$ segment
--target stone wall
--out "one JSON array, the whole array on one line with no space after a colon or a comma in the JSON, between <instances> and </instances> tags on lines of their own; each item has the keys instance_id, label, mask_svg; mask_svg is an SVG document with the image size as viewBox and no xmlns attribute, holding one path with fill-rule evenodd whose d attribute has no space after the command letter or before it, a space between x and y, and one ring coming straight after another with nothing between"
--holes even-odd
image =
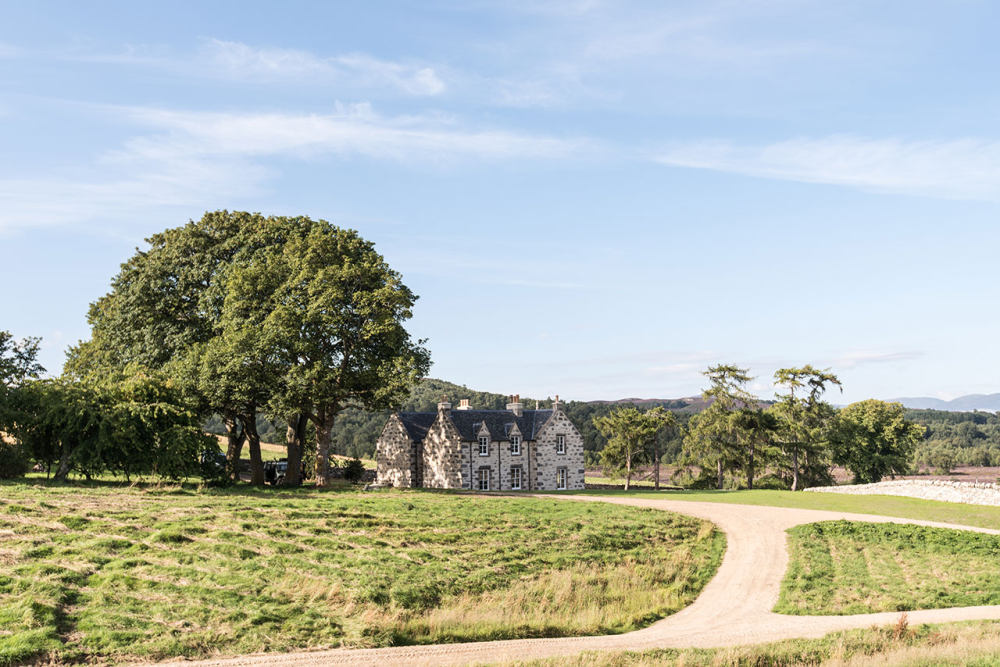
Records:
<instances>
[{"instance_id":1,"label":"stone wall","mask_svg":"<svg viewBox=\"0 0 1000 667\"><path fill-rule=\"evenodd\" d=\"M806 491L863 495L883 495L904 496L932 500L982 505L1000 506L1000 484L969 482L961 482L946 480L893 480L871 484L808 488Z\"/></svg>"},{"instance_id":2,"label":"stone wall","mask_svg":"<svg viewBox=\"0 0 1000 667\"><path fill-rule=\"evenodd\" d=\"M463 488L463 455L460 435L448 416L448 411L442 411L429 429L423 444L423 486L427 488Z\"/></svg>"},{"instance_id":3,"label":"stone wall","mask_svg":"<svg viewBox=\"0 0 1000 667\"><path fill-rule=\"evenodd\" d=\"M582 436L564 412L557 409L539 434L535 444L532 465L532 488L540 490L555 490L557 486L557 472L559 468L565 468L567 473L567 490L581 490L585 488L584 479L584 452ZM565 436L565 454L557 454L557 440L560 435Z\"/></svg>"},{"instance_id":4,"label":"stone wall","mask_svg":"<svg viewBox=\"0 0 1000 667\"><path fill-rule=\"evenodd\" d=\"M411 441L405 428L398 416L394 414L389 419L376 443L376 483L383 486L410 487L419 485L418 464L418 446Z\"/></svg>"}]
</instances>

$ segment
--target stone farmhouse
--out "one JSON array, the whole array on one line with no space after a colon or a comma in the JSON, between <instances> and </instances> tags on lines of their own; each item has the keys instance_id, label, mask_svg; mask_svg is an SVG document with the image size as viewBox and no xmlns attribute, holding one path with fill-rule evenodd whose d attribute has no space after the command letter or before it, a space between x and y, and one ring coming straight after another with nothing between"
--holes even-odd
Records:
<instances>
[{"instance_id":1,"label":"stone farmhouse","mask_svg":"<svg viewBox=\"0 0 1000 667\"><path fill-rule=\"evenodd\" d=\"M584 488L584 461L583 438L562 409L557 395L551 410L525 410L518 396L513 396L504 410L475 410L464 399L454 411L447 400L438 404L437 412L416 413L400 412L390 416L376 444L377 484L385 486L490 490L578 490Z\"/></svg>"}]
</instances>

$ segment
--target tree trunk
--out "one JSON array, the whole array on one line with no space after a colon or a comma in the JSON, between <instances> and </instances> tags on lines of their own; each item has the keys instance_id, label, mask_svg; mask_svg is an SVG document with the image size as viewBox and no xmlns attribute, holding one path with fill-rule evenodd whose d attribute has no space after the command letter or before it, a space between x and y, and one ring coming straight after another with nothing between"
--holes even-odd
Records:
<instances>
[{"instance_id":1,"label":"tree trunk","mask_svg":"<svg viewBox=\"0 0 1000 667\"><path fill-rule=\"evenodd\" d=\"M302 449L306 427L306 416L302 414L291 415L288 421L288 427L286 431L287 463L287 469L284 481L285 485L301 485Z\"/></svg>"},{"instance_id":2,"label":"tree trunk","mask_svg":"<svg viewBox=\"0 0 1000 667\"><path fill-rule=\"evenodd\" d=\"M54 479L58 481L65 481L70 468L69 458L70 460L70 452L66 451L63 455L56 473Z\"/></svg>"},{"instance_id":3,"label":"tree trunk","mask_svg":"<svg viewBox=\"0 0 1000 667\"><path fill-rule=\"evenodd\" d=\"M755 448L751 445L749 452L749 458L746 472L747 474L747 481L748 489L753 489L753 485L755 474L754 462L755 456Z\"/></svg>"},{"instance_id":4,"label":"tree trunk","mask_svg":"<svg viewBox=\"0 0 1000 667\"><path fill-rule=\"evenodd\" d=\"M246 438L245 428L241 428L240 423L234 413L226 412L223 417L227 433L227 452L226 456L229 476L235 481L239 481L239 463L243 445Z\"/></svg>"},{"instance_id":5,"label":"tree trunk","mask_svg":"<svg viewBox=\"0 0 1000 667\"><path fill-rule=\"evenodd\" d=\"M631 455L626 455L626 477L624 486L624 490L628 492L630 485L631 472L631 468L632 460Z\"/></svg>"},{"instance_id":6,"label":"tree trunk","mask_svg":"<svg viewBox=\"0 0 1000 667\"><path fill-rule=\"evenodd\" d=\"M654 490L660 490L660 456L659 452L658 441L654 441L653 449L654 463Z\"/></svg>"},{"instance_id":7,"label":"tree trunk","mask_svg":"<svg viewBox=\"0 0 1000 667\"><path fill-rule=\"evenodd\" d=\"M722 490L724 485L724 475L723 462L721 456L717 461L717 489Z\"/></svg>"},{"instance_id":8,"label":"tree trunk","mask_svg":"<svg viewBox=\"0 0 1000 667\"><path fill-rule=\"evenodd\" d=\"M792 449L792 469L793 479L791 487L791 491L797 491L799 484L798 448L796 447Z\"/></svg>"},{"instance_id":9,"label":"tree trunk","mask_svg":"<svg viewBox=\"0 0 1000 667\"><path fill-rule=\"evenodd\" d=\"M337 412L330 408L325 408L317 412L316 435L317 452L316 463L317 485L324 486L328 485L330 445L333 417Z\"/></svg>"},{"instance_id":10,"label":"tree trunk","mask_svg":"<svg viewBox=\"0 0 1000 667\"><path fill-rule=\"evenodd\" d=\"M256 410L252 409L248 415L246 415L243 429L248 441L249 449L251 473L251 484L255 486L264 486L265 481L264 476L264 470L260 445L260 439L256 424Z\"/></svg>"}]
</instances>

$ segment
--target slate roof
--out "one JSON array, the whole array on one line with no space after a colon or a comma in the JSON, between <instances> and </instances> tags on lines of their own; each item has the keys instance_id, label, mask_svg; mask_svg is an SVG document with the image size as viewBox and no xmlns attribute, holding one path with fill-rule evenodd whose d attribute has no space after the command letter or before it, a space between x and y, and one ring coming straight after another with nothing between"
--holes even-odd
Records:
<instances>
[{"instance_id":1,"label":"slate roof","mask_svg":"<svg viewBox=\"0 0 1000 667\"><path fill-rule=\"evenodd\" d=\"M508 439L515 423L524 441L534 441L538 433L554 412L549 410L523 410L521 416L517 417L513 412L505 410L452 410L450 415L463 441L475 441L484 422L494 440ZM398 413L410 436L416 443L423 440L430 426L437 417L437 412L425 413Z\"/></svg>"},{"instance_id":2,"label":"slate roof","mask_svg":"<svg viewBox=\"0 0 1000 667\"><path fill-rule=\"evenodd\" d=\"M400 412L398 414L412 441L417 442L422 442L435 419L437 414L433 412L429 413Z\"/></svg>"}]
</instances>

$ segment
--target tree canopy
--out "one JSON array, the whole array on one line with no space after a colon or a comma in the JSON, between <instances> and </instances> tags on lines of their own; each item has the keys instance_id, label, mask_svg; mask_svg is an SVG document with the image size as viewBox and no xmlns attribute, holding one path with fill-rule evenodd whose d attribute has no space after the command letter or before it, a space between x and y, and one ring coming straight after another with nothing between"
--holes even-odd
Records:
<instances>
[{"instance_id":1,"label":"tree canopy","mask_svg":"<svg viewBox=\"0 0 1000 667\"><path fill-rule=\"evenodd\" d=\"M887 475L907 474L917 443L925 436L925 428L906 419L903 406L898 403L887 403L873 398L848 405L839 412L832 436L834 460L852 472L854 476L854 482L860 484L877 482Z\"/></svg>"},{"instance_id":2,"label":"tree canopy","mask_svg":"<svg viewBox=\"0 0 1000 667\"><path fill-rule=\"evenodd\" d=\"M350 405L376 410L399 406L412 384L429 368L429 354L421 342L412 340L403 326L417 298L368 242L356 232L304 217L263 216L257 213L217 211L177 228L169 229L148 239L149 249L137 251L113 280L111 291L92 305L88 315L93 337L72 349L66 366L70 375L81 379L132 366L166 372L204 417L218 413L226 426L230 444L227 454L234 472L243 441L249 441L253 482L264 483L257 425L260 413L289 423L289 483L298 483L307 419L315 426L320 483L324 483L332 424L338 413Z\"/></svg>"}]
</instances>

